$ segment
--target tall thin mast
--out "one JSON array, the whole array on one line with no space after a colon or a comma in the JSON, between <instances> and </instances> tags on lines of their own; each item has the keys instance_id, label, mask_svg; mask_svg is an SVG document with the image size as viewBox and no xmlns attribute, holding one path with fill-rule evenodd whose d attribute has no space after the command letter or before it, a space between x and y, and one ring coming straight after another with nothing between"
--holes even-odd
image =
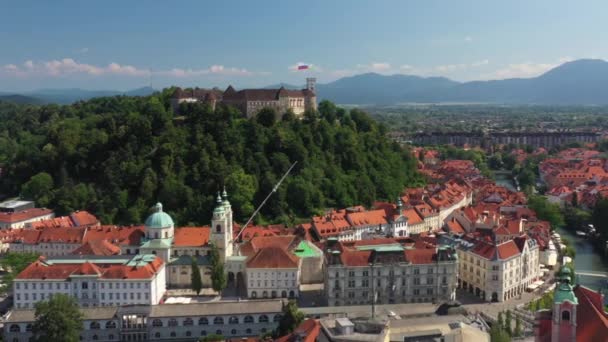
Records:
<instances>
[{"instance_id":1,"label":"tall thin mast","mask_svg":"<svg viewBox=\"0 0 608 342\"><path fill-rule=\"evenodd\" d=\"M248 220L241 229L240 231L234 239L233 242L236 246L236 244L239 238L245 229L251 222L265 204L272 194L276 192L283 181L288 175L298 162L296 160L281 178L273 188L272 190L257 208Z\"/></svg>"}]
</instances>

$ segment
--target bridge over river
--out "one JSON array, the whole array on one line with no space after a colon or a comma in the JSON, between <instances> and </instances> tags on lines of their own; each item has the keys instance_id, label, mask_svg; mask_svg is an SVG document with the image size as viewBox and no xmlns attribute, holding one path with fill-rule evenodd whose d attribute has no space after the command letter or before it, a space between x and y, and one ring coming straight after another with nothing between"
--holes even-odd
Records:
<instances>
[{"instance_id":1,"label":"bridge over river","mask_svg":"<svg viewBox=\"0 0 608 342\"><path fill-rule=\"evenodd\" d=\"M584 276L595 277L608 278L608 272L600 272L583 270L581 271L576 270L575 273L578 275Z\"/></svg>"}]
</instances>

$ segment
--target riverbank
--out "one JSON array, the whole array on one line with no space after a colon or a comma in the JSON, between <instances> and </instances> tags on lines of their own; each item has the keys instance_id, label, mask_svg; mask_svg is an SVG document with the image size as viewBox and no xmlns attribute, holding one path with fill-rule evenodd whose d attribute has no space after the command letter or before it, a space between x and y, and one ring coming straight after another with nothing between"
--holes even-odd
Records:
<instances>
[{"instance_id":1,"label":"riverbank","mask_svg":"<svg viewBox=\"0 0 608 342\"><path fill-rule=\"evenodd\" d=\"M594 247L593 243L586 238L578 236L573 232L564 228L557 228L557 232L561 235L562 239L565 238L569 240L576 251L576 256L574 259L575 270L577 274L577 282L584 286L597 290L601 289L605 291L608 280L608 260ZM586 273L586 275L581 275L578 273Z\"/></svg>"}]
</instances>

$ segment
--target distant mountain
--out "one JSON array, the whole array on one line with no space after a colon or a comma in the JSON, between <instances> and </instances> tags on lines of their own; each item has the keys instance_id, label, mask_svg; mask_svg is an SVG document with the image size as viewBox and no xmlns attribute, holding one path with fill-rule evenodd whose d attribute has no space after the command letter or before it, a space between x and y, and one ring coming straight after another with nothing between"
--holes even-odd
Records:
<instances>
[{"instance_id":1,"label":"distant mountain","mask_svg":"<svg viewBox=\"0 0 608 342\"><path fill-rule=\"evenodd\" d=\"M300 85L295 85L284 83L277 83L279 84L270 85L263 88L266 89L278 89L282 87L283 87L286 89L292 90L296 90L305 88L305 86L304 85L298 86Z\"/></svg>"},{"instance_id":2,"label":"distant mountain","mask_svg":"<svg viewBox=\"0 0 608 342\"><path fill-rule=\"evenodd\" d=\"M3 93L1 94L0 95L0 101L9 102L20 104L43 104L46 102L45 101L39 98L28 96L21 95L17 94L7 94Z\"/></svg>"},{"instance_id":3,"label":"distant mountain","mask_svg":"<svg viewBox=\"0 0 608 342\"><path fill-rule=\"evenodd\" d=\"M147 96L157 91L149 86L127 91L101 90L86 90L78 88L54 89L41 89L28 92L24 92L20 94L4 93L0 93L0 99L9 96L14 100L11 102L22 103L39 104L48 103L67 104L82 100L86 100L97 97L124 95L131 96Z\"/></svg>"},{"instance_id":4,"label":"distant mountain","mask_svg":"<svg viewBox=\"0 0 608 342\"><path fill-rule=\"evenodd\" d=\"M545 104L568 105L608 105L608 61L584 59L563 64L537 77L486 81L457 82L441 77L424 77L401 75L387 76L371 73L342 78L330 83L317 85L317 95L318 99L328 99L340 104L394 104L408 102L455 102L509 104Z\"/></svg>"},{"instance_id":5,"label":"distant mountain","mask_svg":"<svg viewBox=\"0 0 608 342\"><path fill-rule=\"evenodd\" d=\"M416 98L429 92L446 89L458 85L458 82L453 81L443 77L432 77L426 78L417 76L401 75L396 75L386 76L373 73L364 74L343 78L327 84L321 84L317 85L317 98L326 98L338 103L345 104L392 104L402 102L409 98Z\"/></svg>"}]
</instances>

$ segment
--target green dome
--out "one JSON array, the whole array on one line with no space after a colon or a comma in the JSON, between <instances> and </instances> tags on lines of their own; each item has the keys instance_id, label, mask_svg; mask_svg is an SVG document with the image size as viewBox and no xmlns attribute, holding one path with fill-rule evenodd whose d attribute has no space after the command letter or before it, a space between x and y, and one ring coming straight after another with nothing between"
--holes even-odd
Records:
<instances>
[{"instance_id":1,"label":"green dome","mask_svg":"<svg viewBox=\"0 0 608 342\"><path fill-rule=\"evenodd\" d=\"M154 228L158 229L163 228L169 228L174 226L174 223L171 217L167 213L163 212L162 205L161 203L157 203L155 207L155 212L149 216L146 220L145 224L146 228Z\"/></svg>"}]
</instances>

